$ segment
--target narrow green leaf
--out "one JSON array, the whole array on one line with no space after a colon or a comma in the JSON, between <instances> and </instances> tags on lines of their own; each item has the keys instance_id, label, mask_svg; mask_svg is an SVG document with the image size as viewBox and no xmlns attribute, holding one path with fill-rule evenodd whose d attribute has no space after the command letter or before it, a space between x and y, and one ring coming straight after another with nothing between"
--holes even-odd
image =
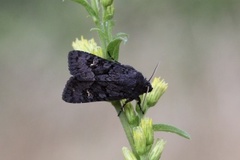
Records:
<instances>
[{"instance_id":1,"label":"narrow green leaf","mask_svg":"<svg viewBox=\"0 0 240 160\"><path fill-rule=\"evenodd\" d=\"M122 32L118 32L120 33L117 33L116 38L119 38L123 40L125 44L127 42L128 38L128 34Z\"/></svg>"},{"instance_id":2,"label":"narrow green leaf","mask_svg":"<svg viewBox=\"0 0 240 160\"><path fill-rule=\"evenodd\" d=\"M165 124L154 124L153 126L153 130L156 131L161 131L174 133L179 135L185 138L190 139L190 135L186 132L173 126Z\"/></svg>"},{"instance_id":3,"label":"narrow green leaf","mask_svg":"<svg viewBox=\"0 0 240 160\"><path fill-rule=\"evenodd\" d=\"M91 28L90 31L94 31L101 32L103 35L103 33L100 28L94 27L96 28Z\"/></svg>"},{"instance_id":4,"label":"narrow green leaf","mask_svg":"<svg viewBox=\"0 0 240 160\"><path fill-rule=\"evenodd\" d=\"M89 14L93 19L94 22L97 23L99 22L99 18L98 18L97 14L88 2L89 1L83 0L72 0L80 4L86 9Z\"/></svg>"},{"instance_id":5,"label":"narrow green leaf","mask_svg":"<svg viewBox=\"0 0 240 160\"><path fill-rule=\"evenodd\" d=\"M91 0L91 4L92 8L95 12L96 13L100 12L99 11L99 0Z\"/></svg>"},{"instance_id":6,"label":"narrow green leaf","mask_svg":"<svg viewBox=\"0 0 240 160\"><path fill-rule=\"evenodd\" d=\"M107 48L107 52L109 52L113 59L117 61L118 60L118 56L120 45L123 40L120 38L116 38L118 39L115 39L108 44Z\"/></svg>"}]
</instances>

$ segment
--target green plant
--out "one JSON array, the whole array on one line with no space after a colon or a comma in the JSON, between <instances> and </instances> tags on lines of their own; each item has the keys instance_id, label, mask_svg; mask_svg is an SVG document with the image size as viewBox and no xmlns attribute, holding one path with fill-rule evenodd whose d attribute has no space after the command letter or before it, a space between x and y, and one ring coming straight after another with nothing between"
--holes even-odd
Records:
<instances>
[{"instance_id":1,"label":"green plant","mask_svg":"<svg viewBox=\"0 0 240 160\"><path fill-rule=\"evenodd\" d=\"M145 98L144 104L142 104L142 108L145 114L143 115L139 108L140 107L135 106L135 111L133 104L129 103L125 106L124 111L119 115L120 120L125 132L130 145L131 146L131 150L125 147L122 148L123 154L126 160L159 160L165 144L166 142L161 139L154 139L154 132L159 131L163 131L175 133L179 135L189 139L190 137L187 133L173 126L168 125L164 124L153 124L152 119L145 117L145 115L149 109L155 105L166 90L168 85L163 79L158 78L154 78L152 84L153 88L152 92L148 93ZM127 41L127 34L123 33L119 33L115 35L112 34L112 29L114 25L113 16L114 18L114 7L113 0L91 0L90 2L86 0L72 0L80 4L85 8L95 24L95 27L90 30L97 31L100 40L101 46L98 46L93 39L87 40L82 37L81 36L81 40L76 39L76 40L72 45L75 50L80 50L88 52L99 56L103 58L108 59L115 58L113 59L118 60L119 51L119 47L122 41ZM111 103L115 108L118 114L124 102L124 100L120 101L112 101ZM109 52L112 57L109 57L108 51ZM141 100L143 101L143 97L145 96L141 96Z\"/></svg>"}]
</instances>

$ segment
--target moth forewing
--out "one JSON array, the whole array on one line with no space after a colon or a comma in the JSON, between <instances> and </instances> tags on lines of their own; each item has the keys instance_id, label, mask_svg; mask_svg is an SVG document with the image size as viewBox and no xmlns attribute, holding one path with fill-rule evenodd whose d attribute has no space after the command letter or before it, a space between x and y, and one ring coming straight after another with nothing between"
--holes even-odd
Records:
<instances>
[{"instance_id":1,"label":"moth forewing","mask_svg":"<svg viewBox=\"0 0 240 160\"><path fill-rule=\"evenodd\" d=\"M68 81L64 89L62 96L63 100L69 103L85 103L99 101L113 101L117 100L126 99L126 102L129 102L133 100L137 100L139 104L140 100L139 96L147 92L151 92L152 88L150 82L146 80L140 72L136 70L131 66L127 65L123 65L118 62L110 61L89 53L81 51L74 50L69 52L68 59L69 70L72 76Z\"/></svg>"}]
</instances>

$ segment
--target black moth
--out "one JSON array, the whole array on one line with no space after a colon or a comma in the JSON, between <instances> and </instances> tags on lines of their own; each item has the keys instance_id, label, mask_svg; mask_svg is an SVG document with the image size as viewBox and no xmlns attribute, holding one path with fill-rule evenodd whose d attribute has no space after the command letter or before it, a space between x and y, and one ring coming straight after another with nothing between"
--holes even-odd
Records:
<instances>
[{"instance_id":1,"label":"black moth","mask_svg":"<svg viewBox=\"0 0 240 160\"><path fill-rule=\"evenodd\" d=\"M152 87L149 81L146 80L141 73L136 70L132 67L127 65L123 65L118 62L112 61L107 60L86 52L73 50L69 52L68 59L69 70L71 75L73 75L68 81L64 89L62 97L63 100L70 103L85 103L99 101L113 101L117 100L126 99L126 101L122 107L122 110L118 113L120 114L123 109L125 104L133 100L137 101L140 108L142 111L140 104L141 103L139 95L141 95L144 93L152 91Z\"/></svg>"}]
</instances>

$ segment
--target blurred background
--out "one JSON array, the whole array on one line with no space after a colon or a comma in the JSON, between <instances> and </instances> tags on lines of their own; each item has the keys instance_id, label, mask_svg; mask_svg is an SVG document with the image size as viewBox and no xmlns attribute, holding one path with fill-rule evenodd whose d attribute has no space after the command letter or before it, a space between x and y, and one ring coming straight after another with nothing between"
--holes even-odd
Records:
<instances>
[{"instance_id":1,"label":"blurred background","mask_svg":"<svg viewBox=\"0 0 240 160\"><path fill-rule=\"evenodd\" d=\"M147 116L153 118L154 123L165 123L174 125L188 132L192 139L188 140L170 133L157 133L155 137L164 138L167 143L161 159L180 160L192 160L213 159L224 160L228 159L235 160L240 159L240 27L240 1L234 0L163 0L159 1L135 0L115 0L115 18L116 22L115 33L122 32L129 34L129 39L127 43L121 46L119 62L133 66L147 77L150 77L156 64L160 62L158 70L155 75L164 78L169 85L168 89L157 105L148 112ZM82 35L88 39L93 37L98 41L96 33L88 31L94 26L83 7L71 1L50 0L33 1L29 0L13 1L1 0L0 13L0 131L0 160L68 160L91 159L123 159L121 148L125 146L129 146L115 110L109 103L105 102L82 104L68 104L61 100L61 94L66 82L70 76L67 65L67 53L72 50L71 42Z\"/></svg>"}]
</instances>

